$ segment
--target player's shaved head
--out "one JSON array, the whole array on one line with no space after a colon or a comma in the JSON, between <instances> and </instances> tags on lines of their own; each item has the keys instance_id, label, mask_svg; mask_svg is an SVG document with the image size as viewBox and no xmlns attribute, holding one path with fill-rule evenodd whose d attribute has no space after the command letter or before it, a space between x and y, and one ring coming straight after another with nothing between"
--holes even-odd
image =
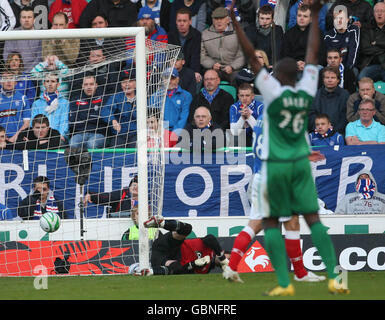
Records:
<instances>
[{"instance_id":1,"label":"player's shaved head","mask_svg":"<svg viewBox=\"0 0 385 320\"><path fill-rule=\"evenodd\" d=\"M278 61L274 68L274 72L273 73L275 78L283 85L289 85L294 86L297 78L297 63L295 59L288 57L286 57Z\"/></svg>"}]
</instances>

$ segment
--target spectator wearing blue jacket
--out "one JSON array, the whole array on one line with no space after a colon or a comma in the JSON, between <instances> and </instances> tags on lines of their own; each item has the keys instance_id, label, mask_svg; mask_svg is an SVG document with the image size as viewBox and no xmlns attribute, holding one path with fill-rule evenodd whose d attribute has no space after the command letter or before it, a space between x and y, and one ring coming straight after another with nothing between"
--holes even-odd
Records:
<instances>
[{"instance_id":1,"label":"spectator wearing blue jacket","mask_svg":"<svg viewBox=\"0 0 385 320\"><path fill-rule=\"evenodd\" d=\"M230 107L229 113L230 129L233 136L238 137L244 132L246 135L246 146L252 146L253 130L254 127L257 123L257 119L263 111L263 104L255 99L254 89L250 84L245 82L240 85L238 89L238 96L239 100ZM238 139L238 146L240 141Z\"/></svg>"},{"instance_id":2,"label":"spectator wearing blue jacket","mask_svg":"<svg viewBox=\"0 0 385 320\"><path fill-rule=\"evenodd\" d=\"M183 89L179 86L179 75L178 71L174 67L171 77L169 85L165 102L164 117L164 128L169 130L173 132L179 136L181 131L186 125L190 110L190 105L192 101L192 95L187 91Z\"/></svg>"},{"instance_id":3,"label":"spectator wearing blue jacket","mask_svg":"<svg viewBox=\"0 0 385 320\"><path fill-rule=\"evenodd\" d=\"M119 75L121 88L123 90L110 97L102 108L101 115L104 121L111 130L111 136L107 139L109 140L108 144L110 147L127 148L136 147L137 114L136 111L136 76L134 70L122 70Z\"/></svg>"},{"instance_id":4,"label":"spectator wearing blue jacket","mask_svg":"<svg viewBox=\"0 0 385 320\"><path fill-rule=\"evenodd\" d=\"M69 124L71 137L69 143L71 147L92 149L105 147L106 134L107 128L106 124L103 120L101 114L103 98L101 90L98 86L95 75L90 74L85 76L83 80L82 91L73 97L75 98L70 102Z\"/></svg>"},{"instance_id":5,"label":"spectator wearing blue jacket","mask_svg":"<svg viewBox=\"0 0 385 320\"><path fill-rule=\"evenodd\" d=\"M55 73L50 73L45 76L43 83L45 90L41 94L39 98L32 104L31 113L32 118L39 114L43 114L48 117L51 128L60 132L62 142L66 140L68 132L69 101L62 96L58 89L60 83L58 77Z\"/></svg>"},{"instance_id":6,"label":"spectator wearing blue jacket","mask_svg":"<svg viewBox=\"0 0 385 320\"><path fill-rule=\"evenodd\" d=\"M309 138L311 146L333 146L337 145L341 146L345 145L344 137L339 133L334 130L333 129L329 116L321 113L316 115L315 120L315 130L309 134Z\"/></svg>"},{"instance_id":7,"label":"spectator wearing blue jacket","mask_svg":"<svg viewBox=\"0 0 385 320\"><path fill-rule=\"evenodd\" d=\"M15 76L9 72L4 72L2 75L2 85L0 93L0 126L5 127L8 142L15 143L20 132L30 126L31 112L30 106L27 98L18 91L15 90L16 84Z\"/></svg>"}]
</instances>

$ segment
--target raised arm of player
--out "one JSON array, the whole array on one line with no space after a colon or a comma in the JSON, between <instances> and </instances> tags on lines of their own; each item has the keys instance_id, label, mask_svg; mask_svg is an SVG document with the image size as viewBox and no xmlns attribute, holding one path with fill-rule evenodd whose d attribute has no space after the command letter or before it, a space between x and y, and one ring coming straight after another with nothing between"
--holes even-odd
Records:
<instances>
[{"instance_id":1,"label":"raised arm of player","mask_svg":"<svg viewBox=\"0 0 385 320\"><path fill-rule=\"evenodd\" d=\"M318 58L320 43L320 32L318 22L319 18L319 12L322 6L319 0L312 0L311 7L312 22L311 25L308 37L307 50L305 60L306 64L318 65L319 56Z\"/></svg>"},{"instance_id":2,"label":"raised arm of player","mask_svg":"<svg viewBox=\"0 0 385 320\"><path fill-rule=\"evenodd\" d=\"M230 9L230 16L240 44L247 59L254 74L257 75L258 73L262 68L263 67L259 62L255 55L255 49L247 37L245 33L237 20L236 21L235 13L233 9L235 4L235 0L233 0Z\"/></svg>"}]
</instances>

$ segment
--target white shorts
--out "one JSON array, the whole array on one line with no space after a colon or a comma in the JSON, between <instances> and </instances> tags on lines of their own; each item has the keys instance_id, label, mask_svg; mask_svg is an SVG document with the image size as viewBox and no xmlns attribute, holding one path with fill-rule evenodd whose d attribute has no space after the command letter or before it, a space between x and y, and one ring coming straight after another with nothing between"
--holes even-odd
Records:
<instances>
[{"instance_id":1,"label":"white shorts","mask_svg":"<svg viewBox=\"0 0 385 320\"><path fill-rule=\"evenodd\" d=\"M251 206L249 218L251 220L262 220L264 216L260 206L258 206L258 198L260 185L260 181L261 177L260 173L256 173L252 175L251 182L248 187L247 194L249 199L251 203ZM280 217L278 222L284 222L288 221L292 218L290 217Z\"/></svg>"}]
</instances>

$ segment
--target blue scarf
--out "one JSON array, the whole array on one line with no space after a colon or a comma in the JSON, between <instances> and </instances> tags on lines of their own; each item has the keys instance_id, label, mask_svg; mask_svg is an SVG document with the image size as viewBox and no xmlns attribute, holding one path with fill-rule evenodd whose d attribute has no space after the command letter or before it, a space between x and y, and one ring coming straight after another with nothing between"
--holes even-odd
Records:
<instances>
[{"instance_id":1,"label":"blue scarf","mask_svg":"<svg viewBox=\"0 0 385 320\"><path fill-rule=\"evenodd\" d=\"M49 93L45 91L43 94L43 96L48 106L50 105L52 101L56 99L58 96L58 91L51 93Z\"/></svg>"},{"instance_id":2,"label":"blue scarf","mask_svg":"<svg viewBox=\"0 0 385 320\"><path fill-rule=\"evenodd\" d=\"M52 193L50 193L47 198L46 204L45 207L46 212L53 212L59 214L59 210L54 197ZM40 200L37 200L36 203L36 207L35 207L33 219L35 220L39 220L43 214L40 202Z\"/></svg>"},{"instance_id":3,"label":"blue scarf","mask_svg":"<svg viewBox=\"0 0 385 320\"><path fill-rule=\"evenodd\" d=\"M361 179L357 182L356 187L356 191L361 194L362 199L371 199L373 196L375 191L375 187L373 183L370 179Z\"/></svg>"},{"instance_id":4,"label":"blue scarf","mask_svg":"<svg viewBox=\"0 0 385 320\"><path fill-rule=\"evenodd\" d=\"M213 101L215 97L216 97L220 90L219 86L214 92L212 95L209 94L205 88L203 88L202 93L206 100L211 104Z\"/></svg>"}]
</instances>

